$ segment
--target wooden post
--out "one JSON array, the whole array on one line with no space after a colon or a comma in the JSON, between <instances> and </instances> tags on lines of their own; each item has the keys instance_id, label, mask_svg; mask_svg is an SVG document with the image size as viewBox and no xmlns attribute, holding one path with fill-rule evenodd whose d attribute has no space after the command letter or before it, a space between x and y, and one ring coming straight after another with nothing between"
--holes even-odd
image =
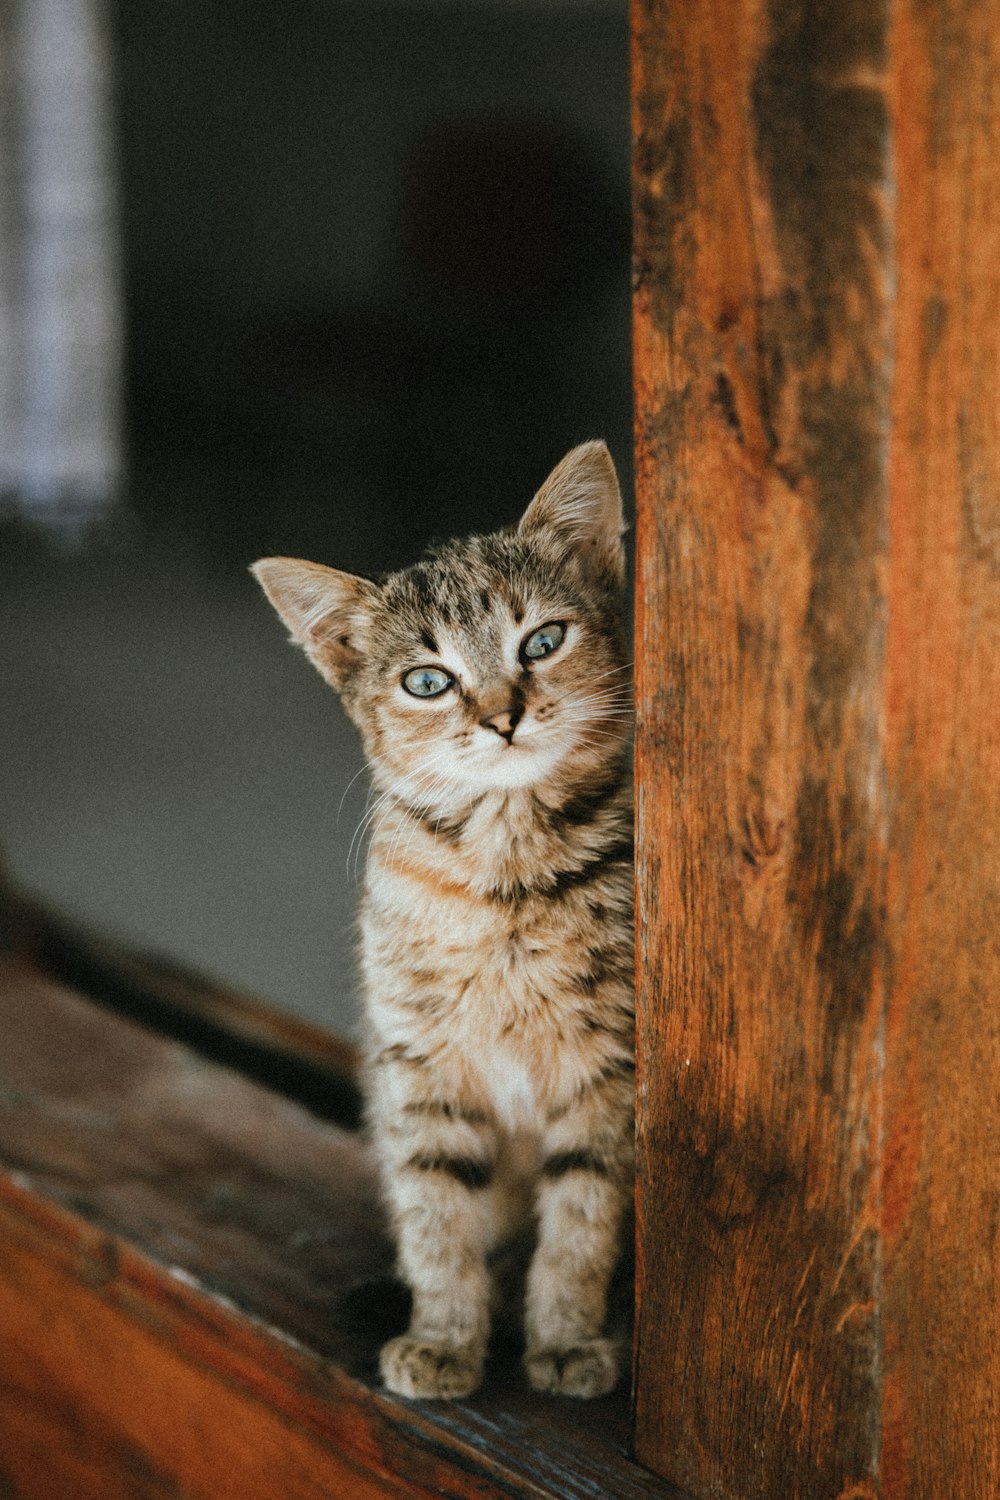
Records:
<instances>
[{"instance_id":1,"label":"wooden post","mask_svg":"<svg viewBox=\"0 0 1000 1500\"><path fill-rule=\"evenodd\" d=\"M636 0L634 15L638 557L639 1139L636 1449L641 1459L699 1497L963 1500L1000 1494L1000 435L1000 2L992 0L684 0Z\"/></svg>"},{"instance_id":2,"label":"wooden post","mask_svg":"<svg viewBox=\"0 0 1000 1500\"><path fill-rule=\"evenodd\" d=\"M964 1500L1000 1494L1000 7L995 0L924 4L911 0L899 10L894 34L893 107L895 117L897 284L890 482L889 630L885 695L888 814L887 933L889 968L884 1091L882 1468L886 1495Z\"/></svg>"}]
</instances>

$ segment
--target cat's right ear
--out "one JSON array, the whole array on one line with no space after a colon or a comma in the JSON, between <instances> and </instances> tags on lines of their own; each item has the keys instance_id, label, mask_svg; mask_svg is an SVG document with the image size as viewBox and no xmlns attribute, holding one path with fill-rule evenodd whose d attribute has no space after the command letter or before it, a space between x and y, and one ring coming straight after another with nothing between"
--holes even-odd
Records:
<instances>
[{"instance_id":1,"label":"cat's right ear","mask_svg":"<svg viewBox=\"0 0 1000 1500\"><path fill-rule=\"evenodd\" d=\"M317 564L293 558L273 557L259 560L250 569L291 634L323 676L337 691L341 690L362 661L366 642L366 626L378 587L367 580Z\"/></svg>"},{"instance_id":2,"label":"cat's right ear","mask_svg":"<svg viewBox=\"0 0 1000 1500\"><path fill-rule=\"evenodd\" d=\"M554 469L536 495L519 523L519 532L549 538L564 555L573 557L585 571L605 585L620 587L625 579L625 553L622 539L625 528L621 496L614 464L606 443L594 439L571 450Z\"/></svg>"}]
</instances>

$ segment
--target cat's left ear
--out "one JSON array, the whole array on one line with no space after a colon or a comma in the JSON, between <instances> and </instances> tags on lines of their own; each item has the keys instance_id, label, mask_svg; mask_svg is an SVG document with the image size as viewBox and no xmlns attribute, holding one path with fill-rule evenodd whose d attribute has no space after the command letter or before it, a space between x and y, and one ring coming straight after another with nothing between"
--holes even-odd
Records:
<instances>
[{"instance_id":1,"label":"cat's left ear","mask_svg":"<svg viewBox=\"0 0 1000 1500\"><path fill-rule=\"evenodd\" d=\"M518 529L523 534L548 534L568 556L573 555L589 574L608 586L621 587L625 576L625 556L622 538L625 528L621 496L614 463L604 441L594 440L575 447L558 464L535 496L521 520Z\"/></svg>"},{"instance_id":2,"label":"cat's left ear","mask_svg":"<svg viewBox=\"0 0 1000 1500\"><path fill-rule=\"evenodd\" d=\"M301 646L323 677L339 692L362 661L367 635L366 627L372 605L378 593L377 586L363 578L299 559L273 557L259 560L250 569L275 609L288 628L294 641Z\"/></svg>"}]
</instances>

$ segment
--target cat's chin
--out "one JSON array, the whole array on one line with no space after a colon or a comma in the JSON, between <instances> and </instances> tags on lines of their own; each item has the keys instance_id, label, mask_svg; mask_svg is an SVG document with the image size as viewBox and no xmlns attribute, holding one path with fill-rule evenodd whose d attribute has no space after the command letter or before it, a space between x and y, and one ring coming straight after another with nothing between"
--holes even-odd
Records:
<instances>
[{"instance_id":1,"label":"cat's chin","mask_svg":"<svg viewBox=\"0 0 1000 1500\"><path fill-rule=\"evenodd\" d=\"M516 743L462 770L471 790L482 793L494 790L505 790L529 787L550 774L563 756L555 748Z\"/></svg>"}]
</instances>

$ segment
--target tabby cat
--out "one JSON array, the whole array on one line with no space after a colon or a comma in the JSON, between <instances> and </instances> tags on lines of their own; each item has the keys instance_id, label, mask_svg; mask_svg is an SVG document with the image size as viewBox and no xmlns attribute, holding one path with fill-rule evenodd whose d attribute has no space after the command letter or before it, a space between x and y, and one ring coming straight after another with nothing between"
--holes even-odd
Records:
<instances>
[{"instance_id":1,"label":"tabby cat","mask_svg":"<svg viewBox=\"0 0 1000 1500\"><path fill-rule=\"evenodd\" d=\"M378 583L304 561L269 557L253 568L268 598L361 731L376 794L362 916L369 1119L397 1244L399 1268L413 1295L411 1326L381 1349L382 1378L391 1390L409 1397L459 1397L480 1383L490 1326L490 1251L533 1218L536 1237L524 1298L526 1376L540 1390L591 1398L611 1390L619 1376L621 1350L605 1330L607 1296L632 1190L634 1071L632 831L627 664L620 617L624 567L622 505L613 463L602 441L573 449L554 470L514 530L452 542Z\"/></svg>"}]
</instances>

